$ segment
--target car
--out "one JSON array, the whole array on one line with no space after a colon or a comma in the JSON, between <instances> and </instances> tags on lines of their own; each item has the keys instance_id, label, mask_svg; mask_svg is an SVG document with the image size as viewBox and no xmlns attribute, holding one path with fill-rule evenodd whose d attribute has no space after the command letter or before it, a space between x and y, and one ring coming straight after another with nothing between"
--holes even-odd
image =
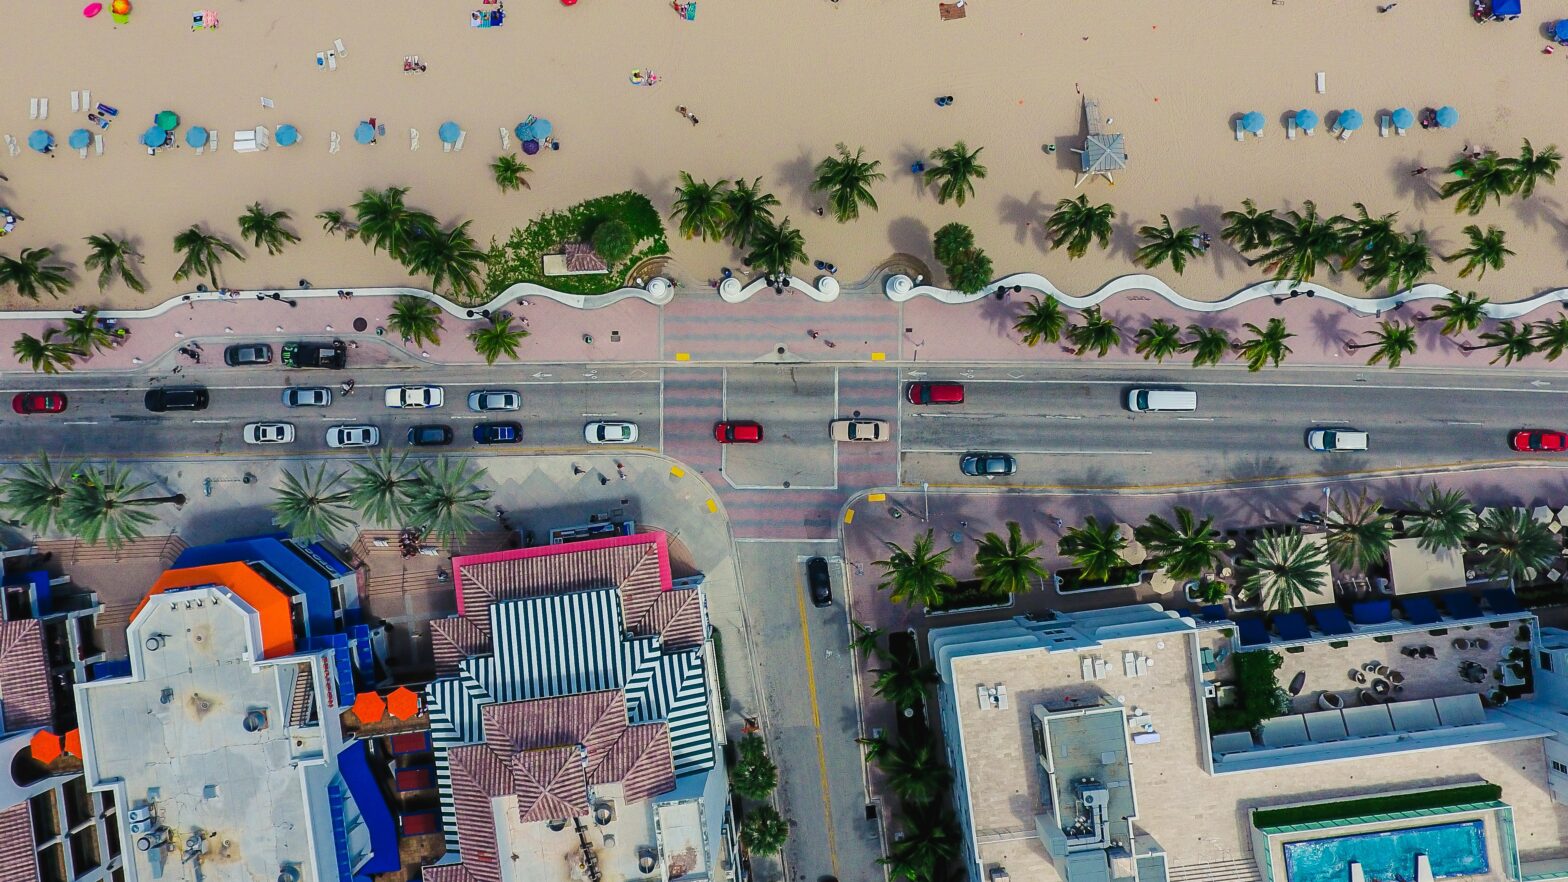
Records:
<instances>
[{"instance_id":1,"label":"car","mask_svg":"<svg viewBox=\"0 0 1568 882\"><path fill-rule=\"evenodd\" d=\"M472 437L477 444L499 444L520 443L523 432L521 424L516 422L495 422L493 423L481 423L475 426Z\"/></svg>"},{"instance_id":2,"label":"car","mask_svg":"<svg viewBox=\"0 0 1568 882\"><path fill-rule=\"evenodd\" d=\"M407 435L408 444L415 446L443 446L450 445L453 440L453 432L449 426L435 424L417 425L410 428Z\"/></svg>"},{"instance_id":3,"label":"car","mask_svg":"<svg viewBox=\"0 0 1568 882\"><path fill-rule=\"evenodd\" d=\"M19 414L35 414L39 413L54 414L63 412L67 406L67 397L62 392L34 391L32 392L19 392L12 399L12 409Z\"/></svg>"},{"instance_id":4,"label":"car","mask_svg":"<svg viewBox=\"0 0 1568 882\"><path fill-rule=\"evenodd\" d=\"M1306 436L1306 444L1309 449L1318 452L1337 452L1366 451L1369 445L1369 435L1365 432L1347 428L1345 429L1310 429Z\"/></svg>"},{"instance_id":5,"label":"car","mask_svg":"<svg viewBox=\"0 0 1568 882\"><path fill-rule=\"evenodd\" d=\"M763 427L755 421L739 420L737 421L722 421L715 424L714 429L714 439L721 444L744 443L759 443L763 441Z\"/></svg>"},{"instance_id":6,"label":"car","mask_svg":"<svg viewBox=\"0 0 1568 882\"><path fill-rule=\"evenodd\" d=\"M294 442L296 438L296 430L292 424L283 422L258 422L245 424L242 437L246 444L289 444Z\"/></svg>"},{"instance_id":7,"label":"car","mask_svg":"<svg viewBox=\"0 0 1568 882\"><path fill-rule=\"evenodd\" d=\"M246 366L271 364L273 357L273 350L270 345L261 343L253 344L238 344L227 347L224 352L224 363L229 366Z\"/></svg>"},{"instance_id":8,"label":"car","mask_svg":"<svg viewBox=\"0 0 1568 882\"><path fill-rule=\"evenodd\" d=\"M808 591L814 606L819 607L832 606L831 580L827 561L821 556L808 559L806 566Z\"/></svg>"},{"instance_id":9,"label":"car","mask_svg":"<svg viewBox=\"0 0 1568 882\"><path fill-rule=\"evenodd\" d=\"M290 407L324 407L332 405L333 394L330 388L320 387L298 386L285 388L282 393L282 400L284 405Z\"/></svg>"},{"instance_id":10,"label":"car","mask_svg":"<svg viewBox=\"0 0 1568 882\"><path fill-rule=\"evenodd\" d=\"M1003 453L969 453L962 456L960 465L962 473L968 476L992 478L1013 475L1017 469L1016 459L1011 455Z\"/></svg>"},{"instance_id":11,"label":"car","mask_svg":"<svg viewBox=\"0 0 1568 882\"><path fill-rule=\"evenodd\" d=\"M500 411L515 411L519 409L521 400L518 392L511 390L476 390L468 394L467 401L469 409L477 412Z\"/></svg>"},{"instance_id":12,"label":"car","mask_svg":"<svg viewBox=\"0 0 1568 882\"><path fill-rule=\"evenodd\" d=\"M413 409L421 409L440 408L444 403L444 389L439 386L392 386L385 390L385 405L390 408Z\"/></svg>"},{"instance_id":13,"label":"car","mask_svg":"<svg viewBox=\"0 0 1568 882\"><path fill-rule=\"evenodd\" d=\"M144 403L147 410L158 413L174 410L188 410L197 411L206 409L209 403L208 391L202 387L160 387L149 390L145 396Z\"/></svg>"},{"instance_id":14,"label":"car","mask_svg":"<svg viewBox=\"0 0 1568 882\"><path fill-rule=\"evenodd\" d=\"M906 397L909 403L917 405L953 405L965 403L964 386L958 383L938 382L916 382L909 385L906 391Z\"/></svg>"},{"instance_id":15,"label":"car","mask_svg":"<svg viewBox=\"0 0 1568 882\"><path fill-rule=\"evenodd\" d=\"M290 368L298 368L345 369L347 346L341 339L328 342L296 341L285 343L282 348L281 357L283 365Z\"/></svg>"},{"instance_id":16,"label":"car","mask_svg":"<svg viewBox=\"0 0 1568 882\"><path fill-rule=\"evenodd\" d=\"M1568 449L1568 433L1554 430L1532 429L1522 429L1514 433L1510 438L1510 446L1514 451L1531 452L1562 452Z\"/></svg>"},{"instance_id":17,"label":"car","mask_svg":"<svg viewBox=\"0 0 1568 882\"><path fill-rule=\"evenodd\" d=\"M636 423L624 421L596 421L586 424L584 431L585 441L590 444L626 444L635 443L640 435Z\"/></svg>"},{"instance_id":18,"label":"car","mask_svg":"<svg viewBox=\"0 0 1568 882\"><path fill-rule=\"evenodd\" d=\"M890 425L887 421L866 419L841 419L830 422L830 436L834 441L849 442L886 442L890 437Z\"/></svg>"},{"instance_id":19,"label":"car","mask_svg":"<svg viewBox=\"0 0 1568 882\"><path fill-rule=\"evenodd\" d=\"M330 448L374 447L380 443L380 432L377 427L369 425L336 425L328 428L326 435L326 445Z\"/></svg>"}]
</instances>

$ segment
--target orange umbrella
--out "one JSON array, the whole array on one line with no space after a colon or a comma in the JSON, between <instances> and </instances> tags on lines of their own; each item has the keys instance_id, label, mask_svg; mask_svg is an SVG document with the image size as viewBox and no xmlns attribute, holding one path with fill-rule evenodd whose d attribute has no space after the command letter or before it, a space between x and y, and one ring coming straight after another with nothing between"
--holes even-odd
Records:
<instances>
[{"instance_id":1,"label":"orange umbrella","mask_svg":"<svg viewBox=\"0 0 1568 882\"><path fill-rule=\"evenodd\" d=\"M362 724L369 724L374 723L384 718L386 706L382 698L378 693L371 691L359 692L352 706L354 712Z\"/></svg>"},{"instance_id":2,"label":"orange umbrella","mask_svg":"<svg viewBox=\"0 0 1568 882\"><path fill-rule=\"evenodd\" d=\"M79 758L83 757L80 734L79 729L74 728L64 734L64 746L65 752Z\"/></svg>"},{"instance_id":3,"label":"orange umbrella","mask_svg":"<svg viewBox=\"0 0 1568 882\"><path fill-rule=\"evenodd\" d=\"M47 766L62 755L60 736L47 730L41 730L33 736L30 742L31 753L36 760Z\"/></svg>"},{"instance_id":4,"label":"orange umbrella","mask_svg":"<svg viewBox=\"0 0 1568 882\"><path fill-rule=\"evenodd\" d=\"M415 716L419 713L420 705L419 696L405 686L400 686L387 696L386 702L389 712L396 718L406 720Z\"/></svg>"}]
</instances>

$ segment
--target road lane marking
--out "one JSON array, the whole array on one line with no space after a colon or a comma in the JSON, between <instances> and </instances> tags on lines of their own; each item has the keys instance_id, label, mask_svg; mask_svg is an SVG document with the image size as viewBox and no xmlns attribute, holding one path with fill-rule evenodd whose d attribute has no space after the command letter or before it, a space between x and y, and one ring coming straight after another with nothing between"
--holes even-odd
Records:
<instances>
[{"instance_id":1,"label":"road lane marking","mask_svg":"<svg viewBox=\"0 0 1568 882\"><path fill-rule=\"evenodd\" d=\"M1213 417L1176 417L1177 421L1215 422L1217 418Z\"/></svg>"},{"instance_id":2,"label":"road lane marking","mask_svg":"<svg viewBox=\"0 0 1568 882\"><path fill-rule=\"evenodd\" d=\"M797 603L805 660L805 667L819 769L820 784L831 866L835 877L839 875L839 863L836 848L836 836L831 811L828 773L826 768L824 744L822 736L818 698L815 680L814 663L807 619L804 588L800 570L800 562L796 560L796 573Z\"/></svg>"},{"instance_id":3,"label":"road lane marking","mask_svg":"<svg viewBox=\"0 0 1568 882\"><path fill-rule=\"evenodd\" d=\"M1026 450L1009 450L1014 455L1081 455L1090 454L1099 455L1103 454L1144 456L1153 454L1153 450L1107 449L1044 449ZM930 449L908 448L901 451L901 454L933 454L948 455L965 452L973 448L953 449Z\"/></svg>"}]
</instances>

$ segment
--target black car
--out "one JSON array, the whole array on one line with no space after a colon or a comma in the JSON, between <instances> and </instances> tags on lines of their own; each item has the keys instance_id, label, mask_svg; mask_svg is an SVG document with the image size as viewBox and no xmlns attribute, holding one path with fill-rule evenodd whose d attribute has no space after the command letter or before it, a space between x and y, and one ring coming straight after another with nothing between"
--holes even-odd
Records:
<instances>
[{"instance_id":1,"label":"black car","mask_svg":"<svg viewBox=\"0 0 1568 882\"><path fill-rule=\"evenodd\" d=\"M828 564L824 557L813 557L807 561L806 567L807 577L807 586L813 604L818 607L826 607L832 604L831 582Z\"/></svg>"},{"instance_id":2,"label":"black car","mask_svg":"<svg viewBox=\"0 0 1568 882\"><path fill-rule=\"evenodd\" d=\"M282 348L282 362L285 367L294 368L319 368L340 370L346 368L346 357L347 347L343 340L334 340L329 342L297 341L285 343Z\"/></svg>"},{"instance_id":3,"label":"black car","mask_svg":"<svg viewBox=\"0 0 1568 882\"><path fill-rule=\"evenodd\" d=\"M409 444L415 446L443 446L450 445L453 440L453 432L449 426L432 424L430 425L417 425L410 428L407 438Z\"/></svg>"},{"instance_id":4,"label":"black car","mask_svg":"<svg viewBox=\"0 0 1568 882\"><path fill-rule=\"evenodd\" d=\"M519 422L495 422L493 423L481 423L475 426L473 433L474 441L480 444L496 444L519 443L522 437L522 428Z\"/></svg>"},{"instance_id":5,"label":"black car","mask_svg":"<svg viewBox=\"0 0 1568 882\"><path fill-rule=\"evenodd\" d=\"M273 351L271 345L258 343L256 344L239 344L226 347L224 354L224 363L229 366L246 366L271 364L273 357Z\"/></svg>"},{"instance_id":6,"label":"black car","mask_svg":"<svg viewBox=\"0 0 1568 882\"><path fill-rule=\"evenodd\" d=\"M1010 476L1016 473L1017 463L1013 456L1003 453L970 453L961 457L961 471L966 476L993 478L1003 476Z\"/></svg>"},{"instance_id":7,"label":"black car","mask_svg":"<svg viewBox=\"0 0 1568 882\"><path fill-rule=\"evenodd\" d=\"M162 387L149 390L144 399L145 407L150 411L160 413L173 410L184 410L197 411L206 409L209 403L208 392L204 387Z\"/></svg>"}]
</instances>

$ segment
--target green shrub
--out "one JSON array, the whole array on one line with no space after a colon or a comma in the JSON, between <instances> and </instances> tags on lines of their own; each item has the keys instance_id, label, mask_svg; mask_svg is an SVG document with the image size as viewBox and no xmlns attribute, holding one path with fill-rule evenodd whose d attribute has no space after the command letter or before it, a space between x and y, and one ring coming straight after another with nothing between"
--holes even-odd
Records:
<instances>
[{"instance_id":1,"label":"green shrub","mask_svg":"<svg viewBox=\"0 0 1568 882\"><path fill-rule=\"evenodd\" d=\"M948 266L963 252L975 249L975 240L972 230L964 224L954 222L946 225L937 230L933 238L933 255L940 264Z\"/></svg>"},{"instance_id":2,"label":"green shrub","mask_svg":"<svg viewBox=\"0 0 1568 882\"><path fill-rule=\"evenodd\" d=\"M993 277L993 266L989 256L977 247L962 252L946 268L950 281L956 289L964 293L976 293L989 284Z\"/></svg>"},{"instance_id":3,"label":"green shrub","mask_svg":"<svg viewBox=\"0 0 1568 882\"><path fill-rule=\"evenodd\" d=\"M1211 733L1253 730L1261 721L1289 712L1290 696L1279 686L1277 673L1283 662L1283 656L1268 650L1237 652L1233 657L1236 676L1237 704L1231 707L1214 709L1209 715Z\"/></svg>"},{"instance_id":4,"label":"green shrub","mask_svg":"<svg viewBox=\"0 0 1568 882\"><path fill-rule=\"evenodd\" d=\"M636 244L636 240L629 226L624 222L615 218L610 218L603 221L594 229L591 239L592 247L606 263L613 264L619 262L632 253Z\"/></svg>"},{"instance_id":5,"label":"green shrub","mask_svg":"<svg viewBox=\"0 0 1568 882\"><path fill-rule=\"evenodd\" d=\"M1502 787L1489 782L1421 792L1361 798L1309 805L1255 811L1252 817L1252 825L1258 829L1317 823L1376 815L1490 802L1500 800Z\"/></svg>"},{"instance_id":6,"label":"green shrub","mask_svg":"<svg viewBox=\"0 0 1568 882\"><path fill-rule=\"evenodd\" d=\"M777 767L766 753L766 744L760 735L748 734L739 742L737 748L739 757L731 776L731 787L736 793L753 800L765 800L776 787L778 780Z\"/></svg>"}]
</instances>

